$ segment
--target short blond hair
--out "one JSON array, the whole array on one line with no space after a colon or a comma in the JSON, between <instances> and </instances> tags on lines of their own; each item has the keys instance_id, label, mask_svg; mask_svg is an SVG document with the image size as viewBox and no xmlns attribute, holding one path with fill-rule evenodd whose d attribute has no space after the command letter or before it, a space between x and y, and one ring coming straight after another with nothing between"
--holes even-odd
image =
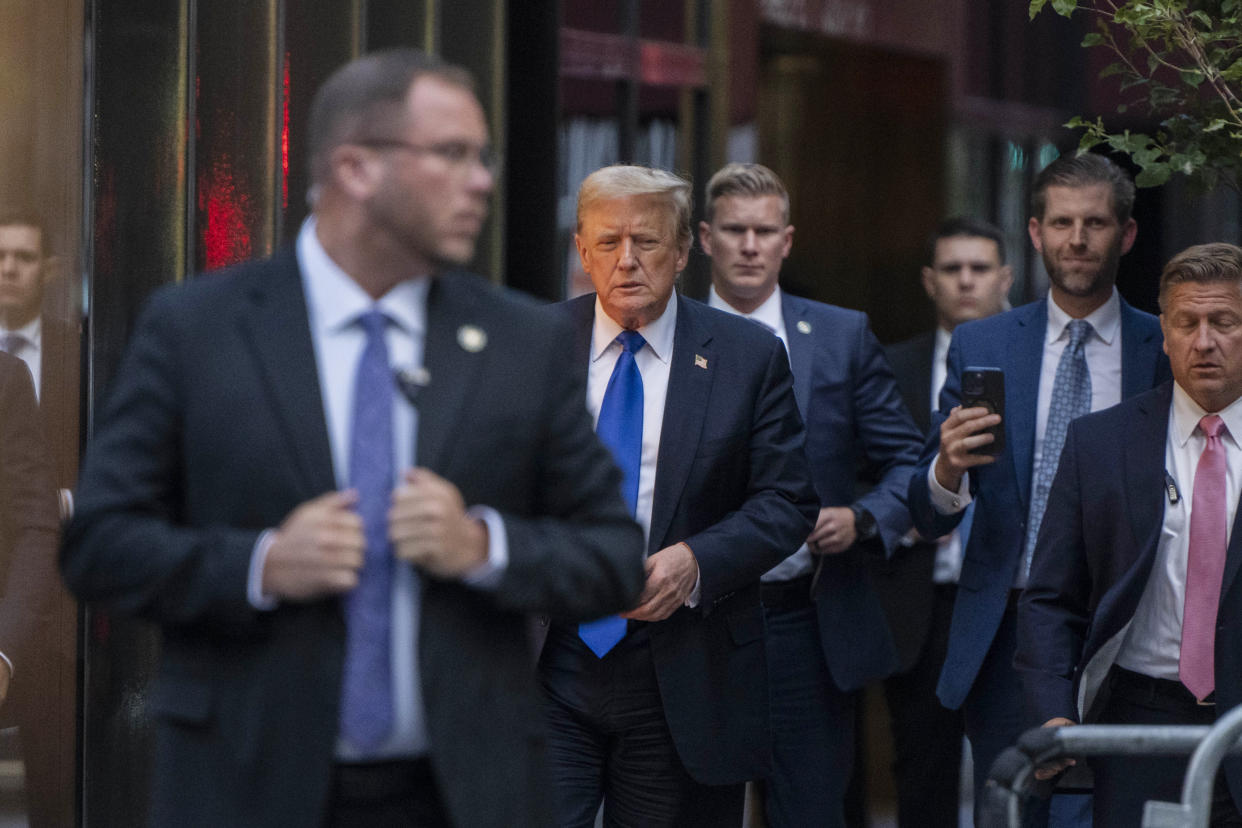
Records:
<instances>
[{"instance_id":1,"label":"short blond hair","mask_svg":"<svg viewBox=\"0 0 1242 828\"><path fill-rule=\"evenodd\" d=\"M1160 277L1158 302L1162 313L1166 308L1167 295L1172 285L1188 283L1210 284L1217 283L1232 283L1242 288L1242 248L1229 243L1209 243L1190 247L1177 254L1165 266Z\"/></svg>"},{"instance_id":2,"label":"short blond hair","mask_svg":"<svg viewBox=\"0 0 1242 828\"><path fill-rule=\"evenodd\" d=\"M639 165L624 165L618 164L605 167L595 171L584 180L579 189L577 208L577 231L581 231L584 213L597 202L620 198L640 196L658 196L666 200L679 244L689 244L692 237L691 223L692 203L691 185L688 181L671 172Z\"/></svg>"},{"instance_id":3,"label":"short blond hair","mask_svg":"<svg viewBox=\"0 0 1242 828\"><path fill-rule=\"evenodd\" d=\"M736 196L755 198L770 195L778 196L781 200L783 221L788 226L790 219L790 201L788 193L780 178L769 167L756 163L729 163L713 175L707 186L705 210L705 219L710 224L713 219L716 200L723 197Z\"/></svg>"}]
</instances>

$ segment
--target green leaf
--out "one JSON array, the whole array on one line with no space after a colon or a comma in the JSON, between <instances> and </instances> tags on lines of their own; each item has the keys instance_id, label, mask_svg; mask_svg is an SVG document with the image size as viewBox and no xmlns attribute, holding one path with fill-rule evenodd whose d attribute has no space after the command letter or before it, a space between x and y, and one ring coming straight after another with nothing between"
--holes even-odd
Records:
<instances>
[{"instance_id":1,"label":"green leaf","mask_svg":"<svg viewBox=\"0 0 1242 828\"><path fill-rule=\"evenodd\" d=\"M1173 169L1168 165L1163 163L1142 168L1135 178L1135 182L1138 187L1153 187L1160 186L1166 183L1171 176Z\"/></svg>"},{"instance_id":2,"label":"green leaf","mask_svg":"<svg viewBox=\"0 0 1242 828\"><path fill-rule=\"evenodd\" d=\"M1201 24L1206 31L1211 31L1213 27L1213 22L1210 16L1205 12L1201 10L1196 10L1191 12L1190 16Z\"/></svg>"},{"instance_id":3,"label":"green leaf","mask_svg":"<svg viewBox=\"0 0 1242 828\"><path fill-rule=\"evenodd\" d=\"M1203 73L1196 69L1190 69L1188 70L1183 70L1179 73L1182 81L1193 88L1197 88L1205 79Z\"/></svg>"},{"instance_id":4,"label":"green leaf","mask_svg":"<svg viewBox=\"0 0 1242 828\"><path fill-rule=\"evenodd\" d=\"M1211 121L1207 126L1203 127L1203 131L1206 133L1210 133L1218 131L1227 125L1227 123L1224 119L1216 118Z\"/></svg>"},{"instance_id":5,"label":"green leaf","mask_svg":"<svg viewBox=\"0 0 1242 828\"><path fill-rule=\"evenodd\" d=\"M1052 8L1059 14L1068 18L1077 7L1077 0L1052 0Z\"/></svg>"},{"instance_id":6,"label":"green leaf","mask_svg":"<svg viewBox=\"0 0 1242 828\"><path fill-rule=\"evenodd\" d=\"M1236 82L1242 79L1242 58L1236 60L1228 67L1221 71L1221 77L1228 82Z\"/></svg>"},{"instance_id":7,"label":"green leaf","mask_svg":"<svg viewBox=\"0 0 1242 828\"><path fill-rule=\"evenodd\" d=\"M1048 0L1031 0L1029 8L1029 19L1033 20L1043 8L1047 1Z\"/></svg>"},{"instance_id":8,"label":"green leaf","mask_svg":"<svg viewBox=\"0 0 1242 828\"><path fill-rule=\"evenodd\" d=\"M1117 105L1116 110L1117 114L1125 114L1128 110L1128 106L1123 103Z\"/></svg>"},{"instance_id":9,"label":"green leaf","mask_svg":"<svg viewBox=\"0 0 1242 828\"><path fill-rule=\"evenodd\" d=\"M1092 32L1085 35L1081 43L1081 46L1086 47L1091 47L1100 45L1104 43L1104 37L1100 33Z\"/></svg>"}]
</instances>

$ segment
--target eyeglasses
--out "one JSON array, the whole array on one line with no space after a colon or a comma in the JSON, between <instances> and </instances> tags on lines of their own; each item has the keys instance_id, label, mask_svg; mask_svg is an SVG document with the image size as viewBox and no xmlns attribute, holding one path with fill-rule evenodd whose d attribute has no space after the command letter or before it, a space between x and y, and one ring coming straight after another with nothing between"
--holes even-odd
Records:
<instances>
[{"instance_id":1,"label":"eyeglasses","mask_svg":"<svg viewBox=\"0 0 1242 828\"><path fill-rule=\"evenodd\" d=\"M500 154L489 146L477 146L466 142L456 141L427 145L420 145L397 139L377 139L352 140L355 145L378 149L395 149L408 151L417 154L426 154L434 156L456 171L465 171L471 164L476 163L485 169L494 177L498 177L502 168L502 160Z\"/></svg>"}]
</instances>

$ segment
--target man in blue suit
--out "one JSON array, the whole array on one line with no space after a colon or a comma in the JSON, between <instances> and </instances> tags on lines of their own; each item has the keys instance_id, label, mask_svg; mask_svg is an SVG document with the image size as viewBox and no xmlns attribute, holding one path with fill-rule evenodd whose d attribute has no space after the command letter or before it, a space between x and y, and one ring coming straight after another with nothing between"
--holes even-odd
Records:
<instances>
[{"instance_id":1,"label":"man in blue suit","mask_svg":"<svg viewBox=\"0 0 1242 828\"><path fill-rule=\"evenodd\" d=\"M1127 175L1104 157L1091 154L1057 159L1038 175L1033 192L1029 235L1052 281L1048 298L990 318L963 324L954 331L940 406L920 467L910 484L910 503L916 526L926 537L940 536L956 526L968 504L975 501L974 519L961 570L946 659L937 691L947 708L962 708L974 758L976 803L995 757L1027 728L1040 723L1024 716L1014 664L1017 598L1027 582L1031 554L1067 424L1075 414L1102 409L1154 386L1168 376L1157 319L1122 302L1114 287L1118 260L1132 245L1138 228L1131 215L1135 187ZM1004 370L1004 417L981 407L962 408L962 370L977 365ZM1004 448L996 458L981 452L995 438L985 430L1003 423ZM1036 823L1046 820L1046 809L1032 817Z\"/></svg>"},{"instance_id":2,"label":"man in blue suit","mask_svg":"<svg viewBox=\"0 0 1242 828\"><path fill-rule=\"evenodd\" d=\"M1175 381L1071 423L1036 548L1030 581L1019 606L1017 660L1028 707L1048 727L1084 721L1115 724L1208 725L1242 701L1242 605L1238 573L1242 565L1242 533L1237 524L1242 446L1242 249L1225 243L1188 248L1167 264L1160 282L1161 325ZM1099 828L1139 825L1145 800L1179 801L1186 758L1101 757L1090 762L1095 774L1095 825ZM1213 802L1212 825L1242 825L1242 766L1227 762ZM1050 767L1036 772L1046 777L1060 768Z\"/></svg>"},{"instance_id":3,"label":"man in blue suit","mask_svg":"<svg viewBox=\"0 0 1242 828\"><path fill-rule=\"evenodd\" d=\"M790 353L797 401L807 425L807 451L820 507L815 530L762 579L773 723L774 768L767 780L767 819L771 826L843 825L842 801L853 763L854 691L899 669L899 654L872 583L867 557L888 555L911 525L904 495L923 439L903 404L891 370L864 314L784 294L777 285L781 265L791 248L794 229L789 222L789 200L784 185L770 169L758 164L729 164L713 176L707 187L706 221L699 223L700 242L712 261L711 306L746 317L775 332ZM875 486L861 496L854 489L860 457L875 478Z\"/></svg>"},{"instance_id":4,"label":"man in blue suit","mask_svg":"<svg viewBox=\"0 0 1242 828\"><path fill-rule=\"evenodd\" d=\"M577 248L597 292L565 304L577 332L576 362L586 375L586 402L624 474L623 493L647 535L646 583L640 598L606 637L614 618L579 627L553 621L540 661L562 826L592 826L602 798L606 825L725 826L741 824L744 782L767 774L770 764L768 696L759 577L797 547L811 530L817 505L803 446L804 434L785 351L769 332L674 293L675 278L686 264L692 236L689 183L669 172L618 164L592 173L579 189Z\"/></svg>"}]
</instances>

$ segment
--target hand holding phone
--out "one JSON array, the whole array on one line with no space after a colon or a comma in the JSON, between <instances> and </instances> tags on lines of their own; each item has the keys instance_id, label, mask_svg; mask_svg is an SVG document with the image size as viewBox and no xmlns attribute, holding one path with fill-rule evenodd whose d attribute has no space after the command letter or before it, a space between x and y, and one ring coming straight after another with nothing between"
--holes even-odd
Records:
<instances>
[{"instance_id":1,"label":"hand holding phone","mask_svg":"<svg viewBox=\"0 0 1242 828\"><path fill-rule=\"evenodd\" d=\"M1004 374L1001 369L992 367L968 367L962 372L962 408L981 407L1002 417L1002 422L988 428L985 432L993 435L993 442L974 448L971 453L996 457L1004 452Z\"/></svg>"}]
</instances>

